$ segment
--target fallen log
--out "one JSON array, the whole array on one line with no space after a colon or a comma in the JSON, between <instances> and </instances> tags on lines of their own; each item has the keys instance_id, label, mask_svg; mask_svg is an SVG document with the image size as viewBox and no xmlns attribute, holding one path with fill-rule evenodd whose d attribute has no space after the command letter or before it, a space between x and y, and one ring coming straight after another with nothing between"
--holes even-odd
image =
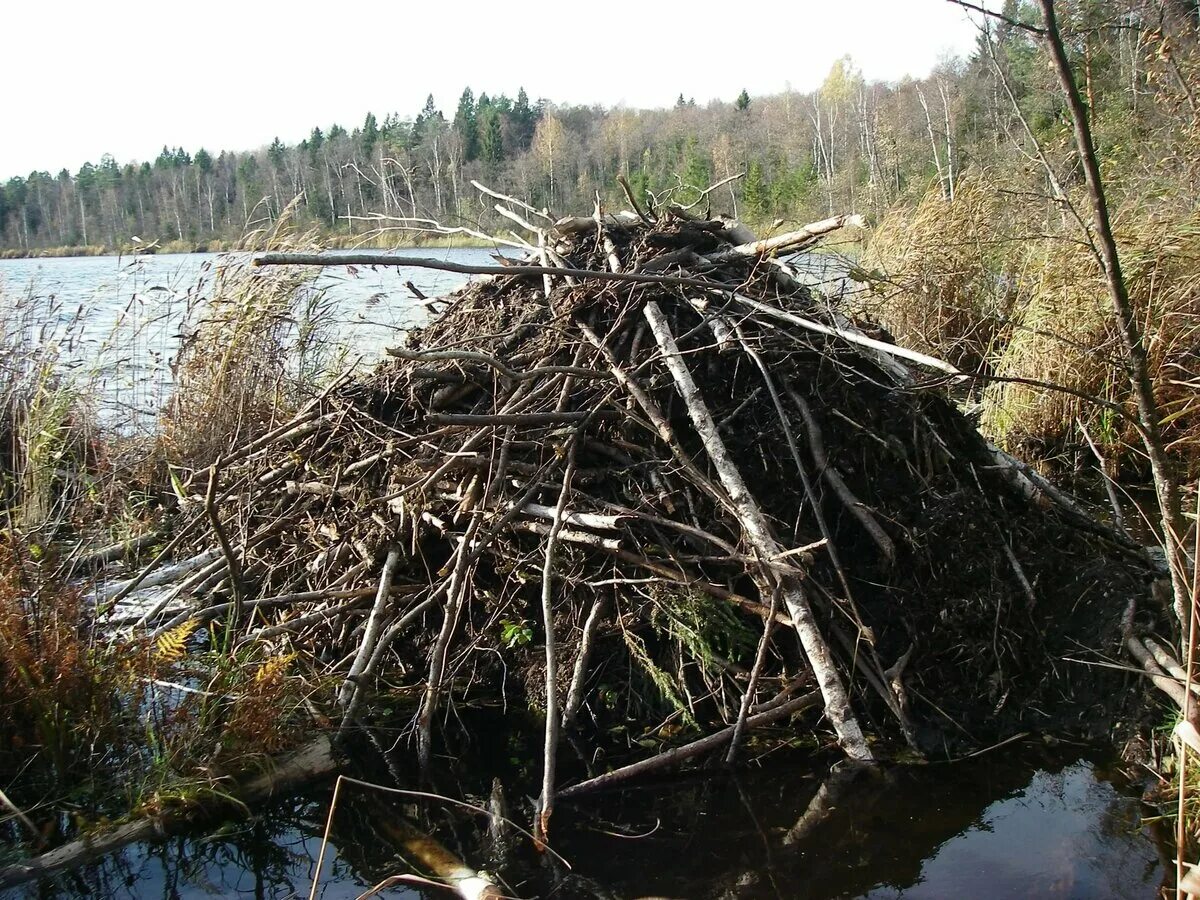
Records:
<instances>
[{"instance_id":1,"label":"fallen log","mask_svg":"<svg viewBox=\"0 0 1200 900\"><path fill-rule=\"evenodd\" d=\"M136 842L154 840L192 824L198 818L235 814L272 797L287 794L305 783L333 772L338 765L329 739L321 736L299 750L277 761L262 773L236 785L222 787L204 795L204 800L194 800L186 804L81 838L36 857L0 868L0 888L10 887L80 866Z\"/></svg>"},{"instance_id":2,"label":"fallen log","mask_svg":"<svg viewBox=\"0 0 1200 900\"><path fill-rule=\"evenodd\" d=\"M653 301L645 305L644 312L698 433L719 476L728 491L747 540L766 559L778 558L784 551L775 538L767 521L725 447L716 425L682 357L660 308ZM826 712L838 733L842 747L853 760L872 760L873 756L851 708L848 696L829 649L817 625L808 601L796 576L779 577L779 585L794 626L821 688Z\"/></svg>"}]
</instances>

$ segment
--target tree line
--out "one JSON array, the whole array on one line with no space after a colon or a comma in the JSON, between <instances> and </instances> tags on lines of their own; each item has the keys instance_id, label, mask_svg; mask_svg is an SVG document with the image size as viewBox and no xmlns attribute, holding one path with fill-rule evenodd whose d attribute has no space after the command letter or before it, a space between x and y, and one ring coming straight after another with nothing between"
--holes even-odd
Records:
<instances>
[{"instance_id":1,"label":"tree line","mask_svg":"<svg viewBox=\"0 0 1200 900\"><path fill-rule=\"evenodd\" d=\"M1038 17L1028 0L1006 0L1002 19L989 26L967 58L944 60L927 77L890 83L865 80L851 58L838 59L819 89L752 98L747 92L699 106L681 93L673 108L640 110L532 102L522 89L514 99L466 90L449 117L430 98L415 117L367 115L358 127L320 126L294 146L277 139L259 150L213 152L165 147L154 161L119 163L109 155L72 173L33 172L0 185L0 246L30 251L51 246L126 245L132 239L190 242L237 239L249 226L275 219L293 198L300 197L295 216L329 236L361 234L378 226L375 215L504 229L470 184L473 178L557 213L591 211L596 194L612 206L623 203L616 177L624 174L637 193L692 201L708 184L739 175L706 198L713 207L759 225L851 210L878 214L933 187L950 199L965 171L989 170L1017 174L1023 187L1042 188L1028 178L1030 146L1035 143L1047 153L1069 153L1067 116L1040 44L1021 25ZM1155 96L1166 87L1179 103L1198 102L1170 47L1195 37L1192 0L1077 0L1062 7L1067 50L1082 76L1102 159L1148 171L1163 139L1170 139L1174 111Z\"/></svg>"}]
</instances>

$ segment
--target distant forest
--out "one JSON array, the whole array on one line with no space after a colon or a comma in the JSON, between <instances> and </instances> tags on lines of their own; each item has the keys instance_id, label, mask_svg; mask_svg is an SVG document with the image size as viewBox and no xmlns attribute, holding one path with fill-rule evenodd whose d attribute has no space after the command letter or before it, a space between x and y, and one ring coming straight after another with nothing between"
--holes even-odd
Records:
<instances>
[{"instance_id":1,"label":"distant forest","mask_svg":"<svg viewBox=\"0 0 1200 900\"><path fill-rule=\"evenodd\" d=\"M683 92L671 109L639 110L531 102L523 89L515 99L464 90L456 110L443 112L430 99L416 116L368 114L358 126L324 125L293 146L276 139L263 149L239 152L164 147L155 161L121 163L109 156L72 172L34 172L0 186L0 247L17 250L86 245L127 246L131 238L195 244L235 240L253 225L273 220L296 197L298 222L336 240L378 228L374 215L431 219L450 225L467 224L501 233L508 227L470 185L472 178L560 214L591 212L596 194L613 207L624 203L615 179L623 173L638 192L690 202L706 185L742 173L706 198L713 208L757 224L818 218L830 212L856 211L876 215L935 189L950 199L966 172L1016 178L1015 190L1043 190L1031 176L1033 148L1066 159L1070 144L1062 96L1036 39L1019 26L1038 15L1026 2L1008 0L1004 21L993 21L969 58L945 60L926 78L887 83L865 81L849 57L837 61L819 89L697 104ZM1194 17L1188 0L1169 2L1079 0L1061 5L1064 25L1106 166L1169 180L1170 172L1153 172L1162 141L1170 141L1175 104L1196 104L1195 87L1173 64L1168 16L1175 7ZM1145 180L1126 178L1129 189L1145 190Z\"/></svg>"}]
</instances>

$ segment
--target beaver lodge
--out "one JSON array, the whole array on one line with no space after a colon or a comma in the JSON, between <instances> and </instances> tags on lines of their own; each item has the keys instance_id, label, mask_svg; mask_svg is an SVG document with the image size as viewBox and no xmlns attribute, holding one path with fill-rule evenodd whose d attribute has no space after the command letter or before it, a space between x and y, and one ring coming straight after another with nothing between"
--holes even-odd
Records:
<instances>
[{"instance_id":1,"label":"beaver lodge","mask_svg":"<svg viewBox=\"0 0 1200 900\"><path fill-rule=\"evenodd\" d=\"M760 241L732 220L702 218L676 207L554 220L513 200L502 207L538 238L524 258L476 268L376 254L267 254L259 264L416 264L486 275L440 301L445 308L370 374L337 380L294 419L216 460L186 483L179 535L168 549L185 565L149 570L103 593L110 604L146 582L175 580L173 592L139 619L162 635L189 623L213 623L321 677L312 703L343 733L400 706L410 726L398 748L422 768L460 722L456 708L486 701L524 720L532 707L546 726L536 832L544 838L554 801L691 759L704 766L735 760L750 742L799 739L864 762L916 755L942 758L980 750L1025 730L1101 737L1139 698L1140 682L1103 662L1118 660L1155 570L1141 549L982 438L950 399L960 373L940 361L896 347L807 285L786 259L854 220L843 216ZM606 751L586 760L559 752L571 737ZM1138 624L1153 629L1163 610L1142 604Z\"/></svg>"}]
</instances>

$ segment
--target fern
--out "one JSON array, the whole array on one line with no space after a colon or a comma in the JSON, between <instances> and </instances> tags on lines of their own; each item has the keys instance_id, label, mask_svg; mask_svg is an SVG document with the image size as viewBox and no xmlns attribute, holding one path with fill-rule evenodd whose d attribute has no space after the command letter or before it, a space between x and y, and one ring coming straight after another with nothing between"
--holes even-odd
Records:
<instances>
[{"instance_id":1,"label":"fern","mask_svg":"<svg viewBox=\"0 0 1200 900\"><path fill-rule=\"evenodd\" d=\"M200 625L200 621L193 617L160 635L155 643L154 662L160 665L170 665L182 658L186 651L186 646L188 641Z\"/></svg>"},{"instance_id":2,"label":"fern","mask_svg":"<svg viewBox=\"0 0 1200 900\"><path fill-rule=\"evenodd\" d=\"M652 660L643 641L629 630L623 630L624 639L632 658L640 665L665 701L680 714L683 720L691 727L697 727L695 720L680 696L671 677Z\"/></svg>"},{"instance_id":3,"label":"fern","mask_svg":"<svg viewBox=\"0 0 1200 900\"><path fill-rule=\"evenodd\" d=\"M290 663L296 658L297 654L293 652L280 656L272 657L258 667L253 681L257 685L262 685L273 682L280 678Z\"/></svg>"}]
</instances>

